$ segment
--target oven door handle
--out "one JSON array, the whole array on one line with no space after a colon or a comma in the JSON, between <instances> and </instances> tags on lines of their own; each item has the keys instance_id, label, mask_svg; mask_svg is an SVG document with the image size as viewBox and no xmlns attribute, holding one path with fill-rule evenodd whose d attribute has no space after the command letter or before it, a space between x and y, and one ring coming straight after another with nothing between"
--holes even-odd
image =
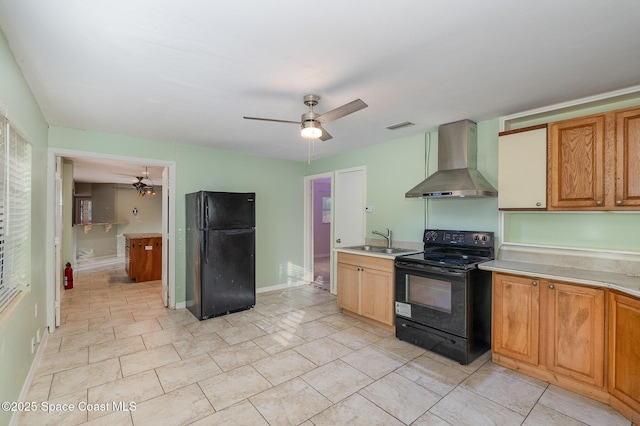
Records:
<instances>
[{"instance_id":1,"label":"oven door handle","mask_svg":"<svg viewBox=\"0 0 640 426\"><path fill-rule=\"evenodd\" d=\"M395 265L399 270L403 271L418 272L427 273L432 272L439 273L443 273L450 276L464 276L466 273L466 271L442 267L432 266L417 266L409 262L397 261Z\"/></svg>"},{"instance_id":2,"label":"oven door handle","mask_svg":"<svg viewBox=\"0 0 640 426\"><path fill-rule=\"evenodd\" d=\"M456 344L456 341L452 339L437 335L431 335L431 337L440 339L441 341L445 341L450 343L452 344ZM407 328L411 328L422 331L424 330L420 328L404 322L400 326Z\"/></svg>"}]
</instances>

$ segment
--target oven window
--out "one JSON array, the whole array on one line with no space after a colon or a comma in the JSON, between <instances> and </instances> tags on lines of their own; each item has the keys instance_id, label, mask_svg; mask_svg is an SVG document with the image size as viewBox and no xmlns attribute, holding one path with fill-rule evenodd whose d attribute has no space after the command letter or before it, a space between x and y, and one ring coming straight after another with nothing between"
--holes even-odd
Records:
<instances>
[{"instance_id":1,"label":"oven window","mask_svg":"<svg viewBox=\"0 0 640 426\"><path fill-rule=\"evenodd\" d=\"M447 313L451 313L451 283L447 281L443 281L431 278L412 275L406 275L408 291L408 299L409 303L414 303L438 310Z\"/></svg>"}]
</instances>

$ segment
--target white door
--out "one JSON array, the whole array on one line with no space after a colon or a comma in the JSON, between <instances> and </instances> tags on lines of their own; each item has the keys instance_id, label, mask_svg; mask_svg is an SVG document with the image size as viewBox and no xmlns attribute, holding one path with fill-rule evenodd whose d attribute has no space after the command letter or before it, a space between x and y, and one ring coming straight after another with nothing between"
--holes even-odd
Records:
<instances>
[{"instance_id":1,"label":"white door","mask_svg":"<svg viewBox=\"0 0 640 426\"><path fill-rule=\"evenodd\" d=\"M365 215L366 193L366 168L363 166L360 167L340 170L335 171L334 190L334 222L333 226L334 232L334 248L345 247L364 244L365 235Z\"/></svg>"},{"instance_id":2,"label":"white door","mask_svg":"<svg viewBox=\"0 0 640 426\"><path fill-rule=\"evenodd\" d=\"M169 167L164 167L162 175L162 209L163 237L162 246L163 250L162 257L162 297L164 306L168 306L169 298L169 289L168 285L169 269L169 249L170 247L169 240L171 236L170 233L171 228L168 215L169 209L169 199L171 194L169 187Z\"/></svg>"},{"instance_id":3,"label":"white door","mask_svg":"<svg viewBox=\"0 0 640 426\"><path fill-rule=\"evenodd\" d=\"M55 327L61 326L61 314L60 310L61 294L61 288L64 284L62 277L62 207L63 203L62 190L62 158L57 155L55 166L55 207L54 246L54 260L55 280L54 303Z\"/></svg>"}]
</instances>

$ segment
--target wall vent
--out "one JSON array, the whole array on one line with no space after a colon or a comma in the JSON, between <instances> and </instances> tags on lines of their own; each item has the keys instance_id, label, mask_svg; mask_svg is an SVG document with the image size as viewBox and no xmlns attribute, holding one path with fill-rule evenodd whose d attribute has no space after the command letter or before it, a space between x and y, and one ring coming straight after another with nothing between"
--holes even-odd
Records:
<instances>
[{"instance_id":1,"label":"wall vent","mask_svg":"<svg viewBox=\"0 0 640 426\"><path fill-rule=\"evenodd\" d=\"M396 130L402 128L414 125L416 123L408 122L401 122L403 123L398 123L393 125L387 126L386 129L392 130Z\"/></svg>"}]
</instances>

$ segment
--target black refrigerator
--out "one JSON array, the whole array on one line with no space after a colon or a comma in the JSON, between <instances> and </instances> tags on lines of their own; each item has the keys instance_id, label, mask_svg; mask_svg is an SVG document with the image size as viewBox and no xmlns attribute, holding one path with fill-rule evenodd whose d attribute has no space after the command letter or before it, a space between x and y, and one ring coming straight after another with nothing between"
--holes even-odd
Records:
<instances>
[{"instance_id":1,"label":"black refrigerator","mask_svg":"<svg viewBox=\"0 0 640 426\"><path fill-rule=\"evenodd\" d=\"M188 309L200 320L252 308L256 302L255 283L255 193L239 193L201 191L194 193L186 194L186 304Z\"/></svg>"}]
</instances>

